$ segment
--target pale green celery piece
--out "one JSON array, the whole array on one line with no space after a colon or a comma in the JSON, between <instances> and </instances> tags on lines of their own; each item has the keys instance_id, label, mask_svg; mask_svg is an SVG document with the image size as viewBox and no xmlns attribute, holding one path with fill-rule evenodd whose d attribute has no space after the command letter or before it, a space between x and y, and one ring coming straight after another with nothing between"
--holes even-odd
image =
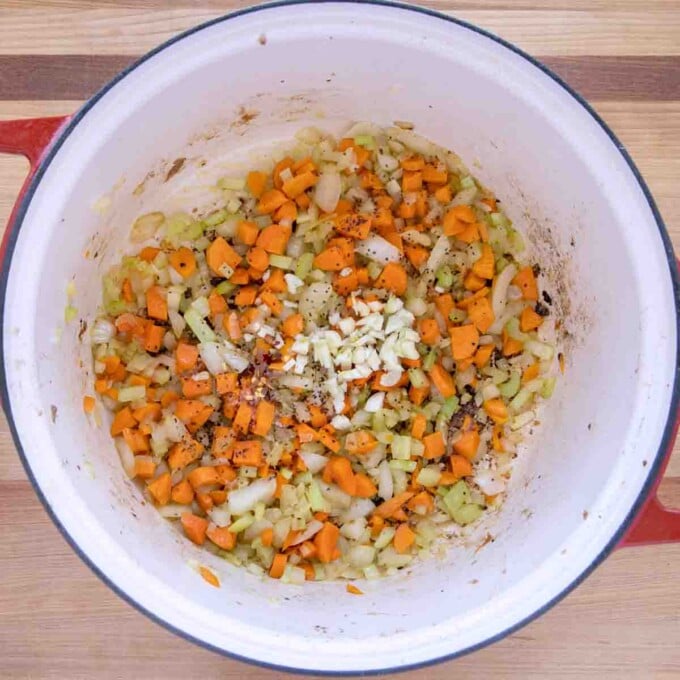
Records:
<instances>
[{"instance_id":1,"label":"pale green celery piece","mask_svg":"<svg viewBox=\"0 0 680 680\"><path fill-rule=\"evenodd\" d=\"M416 389L420 389L426 387L429 383L426 374L421 369L417 368L413 368L408 371L409 378L411 383Z\"/></svg>"},{"instance_id":2,"label":"pale green celery piece","mask_svg":"<svg viewBox=\"0 0 680 680\"><path fill-rule=\"evenodd\" d=\"M453 273L451 269L448 265L442 265L437 271L435 275L437 283L441 288L448 289L452 286L454 279Z\"/></svg>"},{"instance_id":3,"label":"pale green celery piece","mask_svg":"<svg viewBox=\"0 0 680 680\"><path fill-rule=\"evenodd\" d=\"M460 406L459 398L454 395L445 400L437 416L435 427L438 430L443 430L447 429L452 416L459 410Z\"/></svg>"},{"instance_id":4,"label":"pale green celery piece","mask_svg":"<svg viewBox=\"0 0 680 680\"><path fill-rule=\"evenodd\" d=\"M426 371L430 371L433 367L437 360L438 353L436 348L432 348L428 354L425 358L423 362L423 369Z\"/></svg>"},{"instance_id":5,"label":"pale green celery piece","mask_svg":"<svg viewBox=\"0 0 680 680\"><path fill-rule=\"evenodd\" d=\"M516 396L512 399L509 403L510 408L517 411L525 406L529 402L532 397L532 392L526 389L520 389Z\"/></svg>"},{"instance_id":6,"label":"pale green celery piece","mask_svg":"<svg viewBox=\"0 0 680 680\"><path fill-rule=\"evenodd\" d=\"M64 312L64 318L66 323L68 323L75 319L77 315L77 309L70 305L66 305Z\"/></svg>"},{"instance_id":7,"label":"pale green celery piece","mask_svg":"<svg viewBox=\"0 0 680 680\"><path fill-rule=\"evenodd\" d=\"M385 421L385 409L380 409L372 414L371 425L374 432L379 433L387 431L387 427Z\"/></svg>"},{"instance_id":8,"label":"pale green celery piece","mask_svg":"<svg viewBox=\"0 0 680 680\"><path fill-rule=\"evenodd\" d=\"M511 228L509 231L509 239L512 247L515 252L520 253L524 251L525 247L524 239L523 238L519 231Z\"/></svg>"},{"instance_id":9,"label":"pale green celery piece","mask_svg":"<svg viewBox=\"0 0 680 680\"><path fill-rule=\"evenodd\" d=\"M322 512L327 510L327 505L319 486L314 480L310 483L306 494L311 508L313 512Z\"/></svg>"},{"instance_id":10,"label":"pale green celery piece","mask_svg":"<svg viewBox=\"0 0 680 680\"><path fill-rule=\"evenodd\" d=\"M296 474L293 481L294 485L303 484L309 484L312 480L312 475L310 471L307 471Z\"/></svg>"},{"instance_id":11,"label":"pale green celery piece","mask_svg":"<svg viewBox=\"0 0 680 680\"><path fill-rule=\"evenodd\" d=\"M293 263L293 258L285 256L274 254L269 254L269 262L271 266L286 270L291 270Z\"/></svg>"},{"instance_id":12,"label":"pale green celery piece","mask_svg":"<svg viewBox=\"0 0 680 680\"><path fill-rule=\"evenodd\" d=\"M299 278L304 281L313 268L314 254L310 252L304 252L298 259L295 268L295 275Z\"/></svg>"},{"instance_id":13,"label":"pale green celery piece","mask_svg":"<svg viewBox=\"0 0 680 680\"><path fill-rule=\"evenodd\" d=\"M223 295L229 295L236 287L236 285L228 281L223 281L217 285L215 289L218 294Z\"/></svg>"},{"instance_id":14,"label":"pale green celery piece","mask_svg":"<svg viewBox=\"0 0 680 680\"><path fill-rule=\"evenodd\" d=\"M396 531L393 527L384 527L381 531L376 540L374 544L375 550L380 550L386 547L392 540Z\"/></svg>"},{"instance_id":15,"label":"pale green celery piece","mask_svg":"<svg viewBox=\"0 0 680 680\"><path fill-rule=\"evenodd\" d=\"M439 481L441 477L441 472L434 467L425 467L420 470L417 477L417 483L427 487L431 487L436 486Z\"/></svg>"},{"instance_id":16,"label":"pale green celery piece","mask_svg":"<svg viewBox=\"0 0 680 680\"><path fill-rule=\"evenodd\" d=\"M256 520L252 514L249 513L244 515L234 522L229 526L229 531L232 533L237 534L246 529Z\"/></svg>"},{"instance_id":17,"label":"pale green celery piece","mask_svg":"<svg viewBox=\"0 0 680 680\"><path fill-rule=\"evenodd\" d=\"M399 421L399 412L392 410L385 410L384 412L385 424L387 429L391 429L395 427Z\"/></svg>"},{"instance_id":18,"label":"pale green celery piece","mask_svg":"<svg viewBox=\"0 0 680 680\"><path fill-rule=\"evenodd\" d=\"M540 392L541 397L546 398L546 399L551 397L554 391L556 384L556 377L549 377L544 380Z\"/></svg>"},{"instance_id":19,"label":"pale green celery piece","mask_svg":"<svg viewBox=\"0 0 680 680\"><path fill-rule=\"evenodd\" d=\"M393 459L388 462L389 467L394 470L402 470L406 472L413 472L417 465L416 461L396 459Z\"/></svg>"},{"instance_id":20,"label":"pale green celery piece","mask_svg":"<svg viewBox=\"0 0 680 680\"><path fill-rule=\"evenodd\" d=\"M510 376L509 380L499 385L498 388L502 396L508 399L513 398L518 392L520 388L520 375L518 371L513 371Z\"/></svg>"},{"instance_id":21,"label":"pale green celery piece","mask_svg":"<svg viewBox=\"0 0 680 680\"><path fill-rule=\"evenodd\" d=\"M258 502L254 509L254 516L256 521L263 519L266 508L266 505L262 502Z\"/></svg>"},{"instance_id":22,"label":"pale green celery piece","mask_svg":"<svg viewBox=\"0 0 680 680\"><path fill-rule=\"evenodd\" d=\"M422 413L426 416L427 420L431 421L436 418L437 415L441 409L441 404L434 401L429 401L422 409Z\"/></svg>"},{"instance_id":23,"label":"pale green celery piece","mask_svg":"<svg viewBox=\"0 0 680 680\"><path fill-rule=\"evenodd\" d=\"M361 135L357 135L354 139L355 144L366 148L372 150L376 148L375 140L373 136L366 134Z\"/></svg>"},{"instance_id":24,"label":"pale green celery piece","mask_svg":"<svg viewBox=\"0 0 680 680\"><path fill-rule=\"evenodd\" d=\"M222 189L230 190L235 191L241 191L245 188L246 184L245 179L241 178L230 178L224 177L217 180L217 186Z\"/></svg>"},{"instance_id":25,"label":"pale green celery piece","mask_svg":"<svg viewBox=\"0 0 680 680\"><path fill-rule=\"evenodd\" d=\"M458 524L464 526L473 522L479 518L483 512L483 508L476 504L465 504L455 510L451 513L452 519Z\"/></svg>"},{"instance_id":26,"label":"pale green celery piece","mask_svg":"<svg viewBox=\"0 0 680 680\"><path fill-rule=\"evenodd\" d=\"M127 303L119 299L109 301L105 304L105 308L108 313L114 316L121 314L127 310Z\"/></svg>"},{"instance_id":27,"label":"pale green celery piece","mask_svg":"<svg viewBox=\"0 0 680 680\"><path fill-rule=\"evenodd\" d=\"M293 475L293 471L288 468L282 468L279 473L286 479L289 480L291 479Z\"/></svg>"},{"instance_id":28,"label":"pale green celery piece","mask_svg":"<svg viewBox=\"0 0 680 680\"><path fill-rule=\"evenodd\" d=\"M449 320L453 323L461 323L467 318L467 314L464 310L458 309L453 309L449 314Z\"/></svg>"},{"instance_id":29,"label":"pale green celery piece","mask_svg":"<svg viewBox=\"0 0 680 680\"><path fill-rule=\"evenodd\" d=\"M206 342L211 342L215 341L216 337L215 333L205 320L200 315L195 309L189 308L184 315L184 319L201 343Z\"/></svg>"},{"instance_id":30,"label":"pale green celery piece","mask_svg":"<svg viewBox=\"0 0 680 680\"><path fill-rule=\"evenodd\" d=\"M505 326L506 331L510 337L521 342L525 342L530 339L530 336L520 330L518 317L513 317L509 319Z\"/></svg>"},{"instance_id":31,"label":"pale green celery piece","mask_svg":"<svg viewBox=\"0 0 680 680\"><path fill-rule=\"evenodd\" d=\"M372 260L368 263L367 267L369 278L373 280L379 277L383 269L383 265Z\"/></svg>"},{"instance_id":32,"label":"pale green celery piece","mask_svg":"<svg viewBox=\"0 0 680 680\"><path fill-rule=\"evenodd\" d=\"M156 383L160 385L165 385L171 379L172 375L169 369L160 367L154 371L153 378Z\"/></svg>"},{"instance_id":33,"label":"pale green celery piece","mask_svg":"<svg viewBox=\"0 0 680 680\"><path fill-rule=\"evenodd\" d=\"M473 177L468 175L460 179L460 189L467 189L475 187L476 185Z\"/></svg>"},{"instance_id":34,"label":"pale green celery piece","mask_svg":"<svg viewBox=\"0 0 680 680\"><path fill-rule=\"evenodd\" d=\"M240 476L249 479L253 479L257 477L258 471L256 467L250 466L242 466L239 472Z\"/></svg>"},{"instance_id":35,"label":"pale green celery piece","mask_svg":"<svg viewBox=\"0 0 680 680\"><path fill-rule=\"evenodd\" d=\"M224 222L228 215L227 211L223 209L220 209L215 211L209 215L203 220L205 224L209 227L214 227Z\"/></svg>"},{"instance_id":36,"label":"pale green celery piece","mask_svg":"<svg viewBox=\"0 0 680 680\"><path fill-rule=\"evenodd\" d=\"M375 565L370 565L363 568L364 577L368 580L372 580L376 579L380 577L380 573L378 569Z\"/></svg>"},{"instance_id":37,"label":"pale green celery piece","mask_svg":"<svg viewBox=\"0 0 680 680\"><path fill-rule=\"evenodd\" d=\"M499 227L506 228L511 226L511 222L504 213L498 212L490 213L489 217L491 221L494 226Z\"/></svg>"},{"instance_id":38,"label":"pale green celery piece","mask_svg":"<svg viewBox=\"0 0 680 680\"><path fill-rule=\"evenodd\" d=\"M470 493L469 488L463 480L460 480L453 485L444 497L443 500L449 514L453 517L453 513L465 504L470 502Z\"/></svg>"},{"instance_id":39,"label":"pale green celery piece","mask_svg":"<svg viewBox=\"0 0 680 680\"><path fill-rule=\"evenodd\" d=\"M144 385L139 385L137 386L131 386L120 388L118 395L118 402L132 402L145 397L146 393L146 389Z\"/></svg>"}]
</instances>

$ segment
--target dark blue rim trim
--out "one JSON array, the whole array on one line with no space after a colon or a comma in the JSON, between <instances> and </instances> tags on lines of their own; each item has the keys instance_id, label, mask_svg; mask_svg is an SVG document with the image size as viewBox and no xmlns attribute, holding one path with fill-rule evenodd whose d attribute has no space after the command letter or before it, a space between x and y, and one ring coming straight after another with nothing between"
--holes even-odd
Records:
<instances>
[{"instance_id":1,"label":"dark blue rim trim","mask_svg":"<svg viewBox=\"0 0 680 680\"><path fill-rule=\"evenodd\" d=\"M487 646L506 637L545 613L585 580L619 543L650 492L658 475L666 453L673 444L673 428L680 401L680 284L674 251L664 223L649 189L629 154L613 132L585 100L559 77L539 61L513 45L489 32L463 21L426 8L384 0L286 0L242 9L199 25L172 38L151 51L124 70L94 95L73 117L42 161L21 203L10 235L0 280L0 320L4 329L4 312L10 264L20 228L31 200L45 172L66 139L90 109L116 84L139 66L163 50L186 37L213 25L241 16L270 9L302 4L363 4L394 8L422 14L455 24L490 39L526 60L552 79L576 100L596 121L622 155L643 192L655 219L666 251L673 288L676 311L676 370L670 407L660 446L649 469L648 477L639 495L622 524L596 558L581 575L556 596L529 616L492 637L458 652L421 662L384 669L363 671L318 671L271 664L223 650L178 629L146 609L124 592L103 573L78 546L63 527L43 494L32 473L15 427L5 375L4 361L0 367L0 387L8 421L14 442L28 477L46 511L66 541L91 570L120 597L155 622L183 638L226 657L274 670L309 675L339 676L378 675L421 668L454 659ZM2 332L0 334L0 356L4 356Z\"/></svg>"}]
</instances>

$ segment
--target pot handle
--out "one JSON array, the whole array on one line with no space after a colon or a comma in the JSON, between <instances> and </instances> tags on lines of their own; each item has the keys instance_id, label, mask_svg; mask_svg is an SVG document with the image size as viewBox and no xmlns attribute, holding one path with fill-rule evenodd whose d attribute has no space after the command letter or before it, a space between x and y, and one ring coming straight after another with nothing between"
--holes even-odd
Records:
<instances>
[{"instance_id":1,"label":"pot handle","mask_svg":"<svg viewBox=\"0 0 680 680\"><path fill-rule=\"evenodd\" d=\"M0 265L4 268L5 253L17 214L19 206L38 167L43 154L57 134L71 116L58 116L41 118L0 121L0 153L5 153L25 156L30 164L30 169L14 205L0 245Z\"/></svg>"},{"instance_id":2,"label":"pot handle","mask_svg":"<svg viewBox=\"0 0 680 680\"><path fill-rule=\"evenodd\" d=\"M667 509L659 500L657 493L659 484L663 478L665 470L670 459L680 423L680 413L676 413L674 428L668 443L665 457L660 470L648 496L626 533L617 547L624 547L665 543L680 542L680 510ZM680 271L680 258L677 258L676 263Z\"/></svg>"}]
</instances>

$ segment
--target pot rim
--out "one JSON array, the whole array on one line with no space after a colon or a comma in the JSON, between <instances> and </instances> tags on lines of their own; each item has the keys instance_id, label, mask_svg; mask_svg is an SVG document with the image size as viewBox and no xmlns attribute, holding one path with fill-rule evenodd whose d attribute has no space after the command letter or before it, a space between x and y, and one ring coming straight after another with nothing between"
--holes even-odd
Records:
<instances>
[{"instance_id":1,"label":"pot rim","mask_svg":"<svg viewBox=\"0 0 680 680\"><path fill-rule=\"evenodd\" d=\"M304 675L317 675L343 677L361 675L372 676L423 668L454 659L483 648L506 637L543 615L585 580L617 546L642 507L663 471L664 462L672 447L680 416L676 415L680 406L680 277L678 265L667 229L648 186L628 152L611 129L582 96L543 63L506 40L468 22L425 7L406 4L392 0L276 0L264 4L243 8L202 23L165 41L129 65L102 87L72 116L40 162L19 204L14 222L8 224L7 250L0 274L0 327L4 327L5 307L11 260L25 215L43 176L65 141L85 116L110 89L144 63L181 40L210 27L246 15L267 10L309 4L369 5L389 9L406 10L451 23L491 40L510 51L541 71L575 100L599 125L622 156L641 190L657 225L669 266L676 317L676 369L669 408L660 443L639 494L624 520L589 566L560 592L529 615L503 630L469 647L428 660L386 668L361 671L315 670L271 663L225 650L181 630L143 606L102 572L68 533L44 495L33 474L16 428L9 398L4 361L0 363L0 401L3 405L14 444L30 483L55 526L80 559L118 596L150 619L171 632L197 645L226 657L268 669ZM4 356L4 337L0 332L0 356Z\"/></svg>"}]
</instances>

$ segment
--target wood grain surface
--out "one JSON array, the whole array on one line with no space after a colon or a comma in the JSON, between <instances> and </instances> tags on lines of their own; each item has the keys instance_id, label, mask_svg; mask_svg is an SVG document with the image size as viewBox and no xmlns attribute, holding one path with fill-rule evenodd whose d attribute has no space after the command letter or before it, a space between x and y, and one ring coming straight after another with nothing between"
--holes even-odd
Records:
<instances>
[{"instance_id":1,"label":"wood grain surface","mask_svg":"<svg viewBox=\"0 0 680 680\"><path fill-rule=\"evenodd\" d=\"M270 680L284 674L248 666L200 649L157 626L115 596L71 551L40 505L20 466L4 417L0 416L0 678L180 678ZM680 1L671 0L431 0L425 4L474 23L512 41L545 62L587 97L626 145L654 193L676 247L680 252ZM462 659L400 676L419 679L470 678L680 678L680 545L621 550L609 558L585 583L544 616L503 641ZM178 32L250 2L237 0L0 0L0 119L70 113L107 80L136 57ZM0 159L0 225L4 225L28 166L23 159L3 155ZM677 445L660 493L665 502L680 508L680 449Z\"/></svg>"}]
</instances>

